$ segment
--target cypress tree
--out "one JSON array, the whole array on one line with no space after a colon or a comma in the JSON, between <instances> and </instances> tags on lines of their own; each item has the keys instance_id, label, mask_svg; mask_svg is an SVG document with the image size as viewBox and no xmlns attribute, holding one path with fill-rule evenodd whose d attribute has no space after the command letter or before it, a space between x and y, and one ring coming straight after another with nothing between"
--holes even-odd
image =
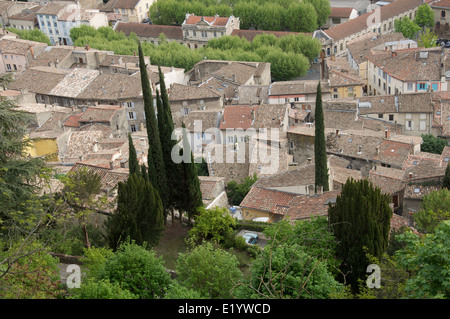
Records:
<instances>
[{"instance_id":1,"label":"cypress tree","mask_svg":"<svg viewBox=\"0 0 450 319\"><path fill-rule=\"evenodd\" d=\"M130 174L140 173L139 169L139 165L137 157L136 149L135 148L132 140L131 133L128 133L129 151L129 174L132 175Z\"/></svg>"},{"instance_id":2,"label":"cypress tree","mask_svg":"<svg viewBox=\"0 0 450 319\"><path fill-rule=\"evenodd\" d=\"M442 188L446 188L450 190L450 163L448 163L446 168L444 177L442 183Z\"/></svg>"},{"instance_id":3,"label":"cypress tree","mask_svg":"<svg viewBox=\"0 0 450 319\"><path fill-rule=\"evenodd\" d=\"M315 182L316 186L323 186L323 191L328 191L329 189L328 176L327 159L325 139L324 115L323 111L321 85L319 81L317 88L315 107L315 143L314 147L315 161Z\"/></svg>"},{"instance_id":4,"label":"cypress tree","mask_svg":"<svg viewBox=\"0 0 450 319\"><path fill-rule=\"evenodd\" d=\"M180 184L180 165L174 162L171 157L172 155L172 151L178 142L172 139L172 134L174 131L174 125L167 91L165 83L164 75L161 70L160 66L158 67L159 75L159 79L161 94L160 96L158 91L156 92L157 98L158 124L159 128L161 145L163 154L167 178L168 191L167 195L169 204L168 207L172 212L172 220L174 217L174 209L180 207L177 198L177 193L184 191L179 188Z\"/></svg>"},{"instance_id":5,"label":"cypress tree","mask_svg":"<svg viewBox=\"0 0 450 319\"><path fill-rule=\"evenodd\" d=\"M342 260L341 270L343 274L347 274L345 279L352 287L355 292L358 288L358 279L365 280L367 266L370 264L366 254L367 253L376 258L380 258L385 251L388 245L390 226L390 221L393 213L389 205L391 200L389 195L383 194L379 188L375 188L367 179L356 181L350 178L344 185L341 192L338 196L335 204L329 204L328 215L329 224L338 243L336 251L337 258Z\"/></svg>"},{"instance_id":6,"label":"cypress tree","mask_svg":"<svg viewBox=\"0 0 450 319\"><path fill-rule=\"evenodd\" d=\"M181 184L183 188L183 192L179 199L181 204L180 208L188 214L188 218L191 219L197 214L197 209L202 206L203 206L202 195L200 187L200 182L198 176L197 168L194 162L194 158L191 150L189 140L186 128L184 123L182 123L183 133L183 150L182 148L183 155L188 154L190 155L190 161L181 163ZM180 221L181 219L181 211L180 213Z\"/></svg>"},{"instance_id":7,"label":"cypress tree","mask_svg":"<svg viewBox=\"0 0 450 319\"><path fill-rule=\"evenodd\" d=\"M141 245L145 242L152 246L157 245L164 228L164 218L162 202L156 189L139 174L131 174L126 182L119 182L118 187L118 195L117 208L114 214L110 215L106 223L106 228L107 232L106 237L109 247L115 250L122 242L128 240L134 240L136 244Z\"/></svg>"},{"instance_id":8,"label":"cypress tree","mask_svg":"<svg viewBox=\"0 0 450 319\"><path fill-rule=\"evenodd\" d=\"M139 56L139 63L141 80L144 105L144 109L146 120L146 126L149 145L148 154L149 179L160 194L165 213L167 213L168 198L167 197L167 180L159 133L158 125L153 104L153 98L142 49L140 42L138 46Z\"/></svg>"}]
</instances>

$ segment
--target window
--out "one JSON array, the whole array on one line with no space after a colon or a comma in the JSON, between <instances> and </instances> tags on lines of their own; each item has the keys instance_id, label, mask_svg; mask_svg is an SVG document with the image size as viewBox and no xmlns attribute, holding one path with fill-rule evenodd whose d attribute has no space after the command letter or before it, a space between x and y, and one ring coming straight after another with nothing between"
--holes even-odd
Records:
<instances>
[{"instance_id":1,"label":"window","mask_svg":"<svg viewBox=\"0 0 450 319\"><path fill-rule=\"evenodd\" d=\"M406 121L406 125L404 126L406 126L406 130L412 130L413 128L413 121Z\"/></svg>"},{"instance_id":2,"label":"window","mask_svg":"<svg viewBox=\"0 0 450 319\"><path fill-rule=\"evenodd\" d=\"M407 83L407 89L408 91L412 91L413 89L413 83Z\"/></svg>"},{"instance_id":3,"label":"window","mask_svg":"<svg viewBox=\"0 0 450 319\"><path fill-rule=\"evenodd\" d=\"M205 31L201 31L201 36L203 37L207 37L207 32Z\"/></svg>"},{"instance_id":4,"label":"window","mask_svg":"<svg viewBox=\"0 0 450 319\"><path fill-rule=\"evenodd\" d=\"M137 132L138 130L137 129L137 125L133 124L131 125L130 126L130 131L133 132Z\"/></svg>"},{"instance_id":5,"label":"window","mask_svg":"<svg viewBox=\"0 0 450 319\"><path fill-rule=\"evenodd\" d=\"M193 30L193 36L196 36L196 32L197 31Z\"/></svg>"},{"instance_id":6,"label":"window","mask_svg":"<svg viewBox=\"0 0 450 319\"><path fill-rule=\"evenodd\" d=\"M134 102L126 102L127 107L130 108L134 108L135 104L134 106Z\"/></svg>"},{"instance_id":7,"label":"window","mask_svg":"<svg viewBox=\"0 0 450 319\"><path fill-rule=\"evenodd\" d=\"M388 94L391 94L391 87L389 85L388 90Z\"/></svg>"},{"instance_id":8,"label":"window","mask_svg":"<svg viewBox=\"0 0 450 319\"><path fill-rule=\"evenodd\" d=\"M6 64L7 70L11 70L11 65L10 64Z\"/></svg>"},{"instance_id":9,"label":"window","mask_svg":"<svg viewBox=\"0 0 450 319\"><path fill-rule=\"evenodd\" d=\"M300 101L299 100L299 97L295 97L294 100L296 102Z\"/></svg>"},{"instance_id":10,"label":"window","mask_svg":"<svg viewBox=\"0 0 450 319\"><path fill-rule=\"evenodd\" d=\"M418 83L417 85L417 89L420 90L426 90L427 88L427 84L425 83Z\"/></svg>"},{"instance_id":11,"label":"window","mask_svg":"<svg viewBox=\"0 0 450 319\"><path fill-rule=\"evenodd\" d=\"M294 149L294 142L292 141L289 142L290 148L290 149Z\"/></svg>"},{"instance_id":12,"label":"window","mask_svg":"<svg viewBox=\"0 0 450 319\"><path fill-rule=\"evenodd\" d=\"M189 32L187 29L185 32L185 36L188 37L189 36Z\"/></svg>"},{"instance_id":13,"label":"window","mask_svg":"<svg viewBox=\"0 0 450 319\"><path fill-rule=\"evenodd\" d=\"M445 18L446 16L446 11L445 10L441 10L441 18Z\"/></svg>"},{"instance_id":14,"label":"window","mask_svg":"<svg viewBox=\"0 0 450 319\"><path fill-rule=\"evenodd\" d=\"M214 31L214 37L217 37L217 33L218 32Z\"/></svg>"},{"instance_id":15,"label":"window","mask_svg":"<svg viewBox=\"0 0 450 319\"><path fill-rule=\"evenodd\" d=\"M391 114L389 116L389 121L393 121L394 120L394 116L395 115Z\"/></svg>"},{"instance_id":16,"label":"window","mask_svg":"<svg viewBox=\"0 0 450 319\"><path fill-rule=\"evenodd\" d=\"M381 119L383 119L383 114L378 114L378 118Z\"/></svg>"},{"instance_id":17,"label":"window","mask_svg":"<svg viewBox=\"0 0 450 319\"><path fill-rule=\"evenodd\" d=\"M186 116L187 114L188 116L189 110L188 108L187 108L183 108L182 111L182 115Z\"/></svg>"},{"instance_id":18,"label":"window","mask_svg":"<svg viewBox=\"0 0 450 319\"><path fill-rule=\"evenodd\" d=\"M420 121L419 126L419 130L424 131L426 130L426 121Z\"/></svg>"},{"instance_id":19,"label":"window","mask_svg":"<svg viewBox=\"0 0 450 319\"><path fill-rule=\"evenodd\" d=\"M135 120L136 118L136 112L128 112L128 119L131 120Z\"/></svg>"}]
</instances>

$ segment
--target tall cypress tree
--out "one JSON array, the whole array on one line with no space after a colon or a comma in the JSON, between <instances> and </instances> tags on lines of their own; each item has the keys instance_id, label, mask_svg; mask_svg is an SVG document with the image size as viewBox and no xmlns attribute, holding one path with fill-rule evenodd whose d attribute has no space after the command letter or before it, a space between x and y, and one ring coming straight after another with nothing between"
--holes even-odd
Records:
<instances>
[{"instance_id":1,"label":"tall cypress tree","mask_svg":"<svg viewBox=\"0 0 450 319\"><path fill-rule=\"evenodd\" d=\"M179 188L180 184L180 165L174 162L171 157L172 155L172 151L178 142L172 139L172 135L174 130L174 126L172 114L164 77L160 67L158 67L159 75L159 80L161 93L160 97L158 91L156 92L157 98L158 121L161 145L162 148L167 177L168 191L167 195L169 204L168 207L172 212L172 218L174 218L174 209L180 207L177 193L183 192L183 190Z\"/></svg>"},{"instance_id":2,"label":"tall cypress tree","mask_svg":"<svg viewBox=\"0 0 450 319\"><path fill-rule=\"evenodd\" d=\"M324 116L322 102L322 97L321 86L320 81L317 87L316 99L315 106L315 143L314 147L315 161L315 182L316 186L322 186L324 192L329 190L327 159L326 148L325 135Z\"/></svg>"},{"instance_id":3,"label":"tall cypress tree","mask_svg":"<svg viewBox=\"0 0 450 319\"><path fill-rule=\"evenodd\" d=\"M189 219L192 219L197 213L197 209L202 206L203 206L202 195L200 187L200 182L198 176L197 168L194 162L194 158L192 153L186 128L184 122L182 123L183 133L183 148L182 150L183 154L183 158L187 158L186 153L190 157L190 161L185 162L184 160L181 164L181 177L182 185L184 190L180 198L181 207L188 215ZM180 214L180 220L181 218L181 212Z\"/></svg>"},{"instance_id":4,"label":"tall cypress tree","mask_svg":"<svg viewBox=\"0 0 450 319\"><path fill-rule=\"evenodd\" d=\"M106 228L107 232L106 237L109 246L114 250L123 242L129 239L134 240L137 244L141 245L145 242L153 246L157 245L164 229L164 216L162 202L156 189L139 174L131 174L126 182L119 182L118 187L118 197L117 208L114 214L111 214L106 222Z\"/></svg>"},{"instance_id":5,"label":"tall cypress tree","mask_svg":"<svg viewBox=\"0 0 450 319\"><path fill-rule=\"evenodd\" d=\"M140 173L140 169L137 157L136 149L135 148L132 140L131 133L128 133L129 151L129 174L132 175L130 174Z\"/></svg>"},{"instance_id":6,"label":"tall cypress tree","mask_svg":"<svg viewBox=\"0 0 450 319\"><path fill-rule=\"evenodd\" d=\"M159 133L158 125L153 104L153 99L152 92L142 49L140 42L138 46L139 56L139 63L141 80L144 105L144 109L146 120L146 126L149 145L148 153L149 173L149 179L160 194L165 213L167 214L168 199L167 196L167 180Z\"/></svg>"},{"instance_id":7,"label":"tall cypress tree","mask_svg":"<svg viewBox=\"0 0 450 319\"><path fill-rule=\"evenodd\" d=\"M390 196L381 192L380 188L376 188L367 180L362 180L356 181L352 179L348 179L337 198L335 204L329 204L328 215L329 224L338 243L336 251L337 258L342 260L341 270L343 274L347 274L345 278L346 282L350 284L355 292L358 290L358 279L365 280L367 266L370 264L366 253L377 258L381 258L388 245L390 228L390 221L393 213L389 205L391 201Z\"/></svg>"}]
</instances>

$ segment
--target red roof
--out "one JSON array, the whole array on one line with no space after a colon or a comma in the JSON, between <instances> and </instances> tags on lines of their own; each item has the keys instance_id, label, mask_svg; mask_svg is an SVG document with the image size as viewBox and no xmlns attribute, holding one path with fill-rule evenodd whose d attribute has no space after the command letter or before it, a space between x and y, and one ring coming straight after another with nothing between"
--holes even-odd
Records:
<instances>
[{"instance_id":1,"label":"red roof","mask_svg":"<svg viewBox=\"0 0 450 319\"><path fill-rule=\"evenodd\" d=\"M262 188L252 187L249 192L243 200L239 206L242 207L259 210L265 211L273 213L281 213L285 211L289 206L292 201L299 194L290 193L281 191L273 190Z\"/></svg>"},{"instance_id":2,"label":"red roof","mask_svg":"<svg viewBox=\"0 0 450 319\"><path fill-rule=\"evenodd\" d=\"M254 119L254 115L259 106L239 105L228 105L223 112L223 117L219 127L221 130L229 128L232 129L236 129L240 128L243 129L247 129L251 127ZM251 114L253 110L253 115Z\"/></svg>"},{"instance_id":3,"label":"red roof","mask_svg":"<svg viewBox=\"0 0 450 319\"><path fill-rule=\"evenodd\" d=\"M204 20L205 21L211 25L220 26L225 26L228 22L229 18L227 17L211 16L213 17L207 16L200 16L190 15L187 20L185 20L184 24L189 24L194 25Z\"/></svg>"},{"instance_id":4,"label":"red roof","mask_svg":"<svg viewBox=\"0 0 450 319\"><path fill-rule=\"evenodd\" d=\"M80 112L82 113L70 115L66 120L64 123L64 126L76 127L80 127L79 121L81 116L83 115L83 112Z\"/></svg>"},{"instance_id":5,"label":"red roof","mask_svg":"<svg viewBox=\"0 0 450 319\"><path fill-rule=\"evenodd\" d=\"M335 41L339 40L365 30L369 28L368 23L369 19L374 12L367 12L365 14L332 27L324 32ZM421 0L397 0L393 2L380 8L380 21L385 21L388 19L396 16L411 9L415 8L423 4Z\"/></svg>"},{"instance_id":6,"label":"red roof","mask_svg":"<svg viewBox=\"0 0 450 319\"><path fill-rule=\"evenodd\" d=\"M353 10L355 8L349 7L332 7L331 10L330 17L335 18L348 18Z\"/></svg>"}]
</instances>

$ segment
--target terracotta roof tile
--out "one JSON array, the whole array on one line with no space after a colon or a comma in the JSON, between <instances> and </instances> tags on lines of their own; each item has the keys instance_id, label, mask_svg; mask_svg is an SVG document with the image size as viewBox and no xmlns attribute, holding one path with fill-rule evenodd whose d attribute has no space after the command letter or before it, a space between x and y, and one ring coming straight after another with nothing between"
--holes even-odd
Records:
<instances>
[{"instance_id":1,"label":"terracotta roof tile","mask_svg":"<svg viewBox=\"0 0 450 319\"><path fill-rule=\"evenodd\" d=\"M190 15L183 23L183 25L194 25L200 22L200 21L204 21L213 26L226 26L229 20L229 17L209 16L200 16Z\"/></svg>"},{"instance_id":2,"label":"terracotta roof tile","mask_svg":"<svg viewBox=\"0 0 450 319\"><path fill-rule=\"evenodd\" d=\"M153 25L146 24L142 23L119 23L116 28L116 32L123 32L126 36L133 32L139 37L149 37L158 38L162 32L168 39L183 39L183 35L182 30L180 26Z\"/></svg>"},{"instance_id":3,"label":"terracotta roof tile","mask_svg":"<svg viewBox=\"0 0 450 319\"><path fill-rule=\"evenodd\" d=\"M297 195L293 193L279 191L256 187L252 187L241 203L240 205L241 207L255 209L273 213L278 209L282 207L288 207L291 202Z\"/></svg>"},{"instance_id":4,"label":"terracotta roof tile","mask_svg":"<svg viewBox=\"0 0 450 319\"><path fill-rule=\"evenodd\" d=\"M340 40L364 30L368 29L367 21L373 12L368 12L358 17L353 19L352 19L338 25L334 26L329 29L324 31L326 34L336 41ZM397 0L393 2L380 8L381 17L380 20L383 21L398 15L403 12L419 6L422 4L422 0Z\"/></svg>"},{"instance_id":5,"label":"terracotta roof tile","mask_svg":"<svg viewBox=\"0 0 450 319\"><path fill-rule=\"evenodd\" d=\"M229 105L224 108L223 115L219 128L222 130L231 129L236 129L240 128L245 130L252 127L253 122L254 118L254 115L258 108L258 106L240 105Z\"/></svg>"}]
</instances>

